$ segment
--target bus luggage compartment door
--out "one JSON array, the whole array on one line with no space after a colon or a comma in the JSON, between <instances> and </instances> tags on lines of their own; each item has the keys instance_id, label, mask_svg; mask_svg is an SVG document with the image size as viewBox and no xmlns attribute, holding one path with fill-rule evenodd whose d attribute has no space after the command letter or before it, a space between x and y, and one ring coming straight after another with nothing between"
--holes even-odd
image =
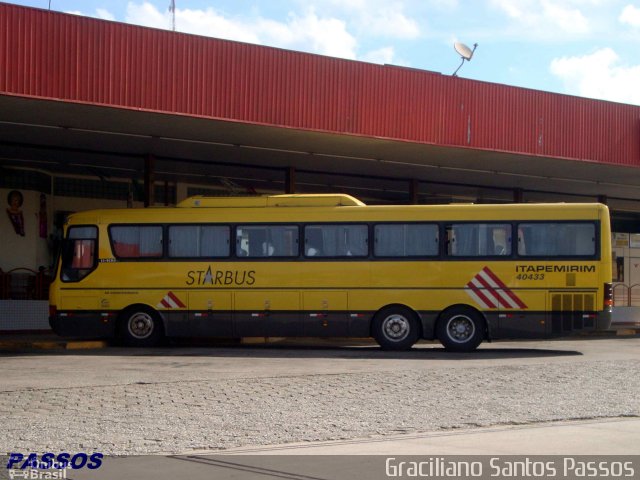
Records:
<instances>
[{"instance_id":1,"label":"bus luggage compartment door","mask_svg":"<svg viewBox=\"0 0 640 480\"><path fill-rule=\"evenodd\" d=\"M300 315L300 292L294 291L259 290L261 291L248 291L234 292L234 333L236 337L284 337L288 336L297 337L302 335L301 323L299 319Z\"/></svg>"},{"instance_id":2,"label":"bus luggage compartment door","mask_svg":"<svg viewBox=\"0 0 640 480\"><path fill-rule=\"evenodd\" d=\"M303 335L311 337L349 337L349 326L347 298L347 292L343 291L308 291L303 293L303 306L304 312L301 313L303 324Z\"/></svg>"},{"instance_id":3,"label":"bus luggage compartment door","mask_svg":"<svg viewBox=\"0 0 640 480\"><path fill-rule=\"evenodd\" d=\"M547 292L542 290L537 291L533 290L523 291L525 290L515 291L519 299L523 302L524 308L516 309L506 307L501 303L499 311L497 323L492 323L492 314L487 314L490 324L490 333L492 338L509 338L513 339L522 338L542 338L547 337L550 333L550 328L547 319ZM507 294L501 289L498 293L505 299Z\"/></svg>"},{"instance_id":4,"label":"bus luggage compartment door","mask_svg":"<svg viewBox=\"0 0 640 480\"><path fill-rule=\"evenodd\" d=\"M172 335L183 336L196 336L229 337L233 337L232 318L232 296L230 292L189 292L188 296L189 308L188 320L180 331L175 332L175 325L170 329Z\"/></svg>"}]
</instances>

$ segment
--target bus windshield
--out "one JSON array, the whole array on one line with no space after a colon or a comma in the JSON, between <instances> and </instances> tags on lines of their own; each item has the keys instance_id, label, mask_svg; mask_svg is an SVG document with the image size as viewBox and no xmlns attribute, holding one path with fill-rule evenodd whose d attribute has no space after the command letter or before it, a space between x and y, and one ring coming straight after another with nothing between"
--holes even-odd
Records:
<instances>
[{"instance_id":1,"label":"bus windshield","mask_svg":"<svg viewBox=\"0 0 640 480\"><path fill-rule=\"evenodd\" d=\"M66 282L71 282L78 281L84 278L95 269L96 263L97 228L94 226L87 226L85 227L70 227L62 246L61 263L62 261L61 275L61 279Z\"/></svg>"}]
</instances>

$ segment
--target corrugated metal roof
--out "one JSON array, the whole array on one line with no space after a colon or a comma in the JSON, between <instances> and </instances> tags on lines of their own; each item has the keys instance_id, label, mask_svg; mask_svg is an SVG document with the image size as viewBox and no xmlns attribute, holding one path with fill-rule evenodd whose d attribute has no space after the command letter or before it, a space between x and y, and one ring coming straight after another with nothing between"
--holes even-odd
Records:
<instances>
[{"instance_id":1,"label":"corrugated metal roof","mask_svg":"<svg viewBox=\"0 0 640 480\"><path fill-rule=\"evenodd\" d=\"M383 66L153 29L0 3L0 93L208 117L226 120L403 140L407 141L573 159L619 165L640 166L640 107L587 99L470 80L401 67Z\"/></svg>"}]
</instances>

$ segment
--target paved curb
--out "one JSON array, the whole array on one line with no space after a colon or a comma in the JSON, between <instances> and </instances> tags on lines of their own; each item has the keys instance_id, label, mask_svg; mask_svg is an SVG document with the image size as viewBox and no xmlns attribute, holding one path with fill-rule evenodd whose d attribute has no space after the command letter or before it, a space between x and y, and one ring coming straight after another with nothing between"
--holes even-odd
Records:
<instances>
[{"instance_id":1,"label":"paved curb","mask_svg":"<svg viewBox=\"0 0 640 480\"><path fill-rule=\"evenodd\" d=\"M616 336L634 336L640 334L640 329L620 329L616 331Z\"/></svg>"},{"instance_id":2,"label":"paved curb","mask_svg":"<svg viewBox=\"0 0 640 480\"><path fill-rule=\"evenodd\" d=\"M97 349L106 348L109 344L104 341L37 341L16 340L12 341L0 341L0 351L42 350L74 350Z\"/></svg>"},{"instance_id":3,"label":"paved curb","mask_svg":"<svg viewBox=\"0 0 640 480\"><path fill-rule=\"evenodd\" d=\"M98 349L105 348L108 346L108 342L104 341L73 341L71 342L66 342L65 348L68 350Z\"/></svg>"}]
</instances>

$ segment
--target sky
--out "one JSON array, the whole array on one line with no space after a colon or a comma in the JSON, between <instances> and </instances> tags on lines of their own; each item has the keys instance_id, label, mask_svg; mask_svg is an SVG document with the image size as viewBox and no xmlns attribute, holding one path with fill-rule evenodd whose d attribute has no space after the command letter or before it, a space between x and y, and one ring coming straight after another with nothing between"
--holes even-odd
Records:
<instances>
[{"instance_id":1,"label":"sky","mask_svg":"<svg viewBox=\"0 0 640 480\"><path fill-rule=\"evenodd\" d=\"M455 42L478 46L470 62L466 62L457 74L461 77L534 89L640 105L640 1L617 0L270 0L175 0L175 22L177 31L381 64L392 64L452 75L462 60L453 47ZM11 0L12 3L47 9L53 10L157 28L172 29L171 0Z\"/></svg>"}]
</instances>

